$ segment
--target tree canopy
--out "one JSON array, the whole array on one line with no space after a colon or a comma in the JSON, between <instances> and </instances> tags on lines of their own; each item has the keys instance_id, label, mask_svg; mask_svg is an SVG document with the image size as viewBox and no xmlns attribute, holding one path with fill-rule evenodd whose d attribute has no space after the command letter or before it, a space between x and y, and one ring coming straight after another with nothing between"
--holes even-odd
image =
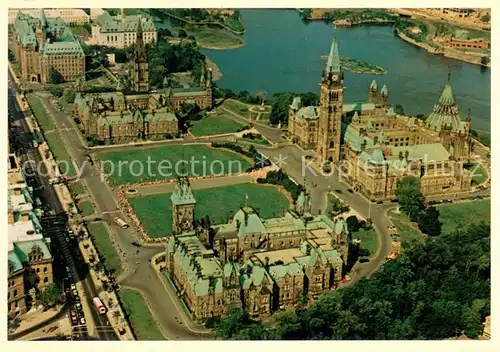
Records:
<instances>
[{"instance_id":1,"label":"tree canopy","mask_svg":"<svg viewBox=\"0 0 500 352\"><path fill-rule=\"evenodd\" d=\"M396 197L398 201L401 205L401 209L407 214L412 221L417 221L421 212L424 210L424 198L420 190L420 180L412 176L408 176L400 180L397 181L396 190Z\"/></svg>"},{"instance_id":2,"label":"tree canopy","mask_svg":"<svg viewBox=\"0 0 500 352\"><path fill-rule=\"evenodd\" d=\"M427 234L431 236L435 236L440 235L442 223L439 220L439 210L435 207L427 207L420 215L418 221L418 225L421 232Z\"/></svg>"},{"instance_id":3,"label":"tree canopy","mask_svg":"<svg viewBox=\"0 0 500 352\"><path fill-rule=\"evenodd\" d=\"M272 124L284 123L288 123L288 118L290 106L292 104L293 98L299 96L301 99L301 106L317 106L319 103L319 96L313 92L303 93L281 92L273 94L272 99L273 103L272 106L272 110L270 114L269 119Z\"/></svg>"},{"instance_id":4,"label":"tree canopy","mask_svg":"<svg viewBox=\"0 0 500 352\"><path fill-rule=\"evenodd\" d=\"M311 307L291 310L278 314L276 325L272 327L258 322L251 321L244 310L233 310L227 319L216 326L217 337L240 340L253 339L260 335L260 339L306 340L313 339L443 339L459 335L463 332L472 339L481 333L483 319L490 314L490 226L485 223L480 223L435 237L429 237L423 242L416 242L403 246L403 250L398 258L383 265L370 280L362 279L353 286L326 293Z\"/></svg>"}]
</instances>

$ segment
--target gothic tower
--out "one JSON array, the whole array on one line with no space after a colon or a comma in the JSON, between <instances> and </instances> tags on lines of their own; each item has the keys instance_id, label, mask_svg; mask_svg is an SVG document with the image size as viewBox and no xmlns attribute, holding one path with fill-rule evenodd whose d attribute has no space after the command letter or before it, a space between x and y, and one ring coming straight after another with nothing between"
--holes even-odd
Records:
<instances>
[{"instance_id":1,"label":"gothic tower","mask_svg":"<svg viewBox=\"0 0 500 352\"><path fill-rule=\"evenodd\" d=\"M370 103L377 104L378 102L378 89L377 84L375 80L372 80L368 90L368 102Z\"/></svg>"},{"instance_id":2,"label":"gothic tower","mask_svg":"<svg viewBox=\"0 0 500 352\"><path fill-rule=\"evenodd\" d=\"M380 92L380 98L379 103L384 107L388 107L389 105L388 101L389 97L388 89L386 85L384 84Z\"/></svg>"},{"instance_id":3,"label":"gothic tower","mask_svg":"<svg viewBox=\"0 0 500 352\"><path fill-rule=\"evenodd\" d=\"M334 38L330 51L327 62L320 85L320 92L319 123L317 143L317 154L320 162L338 162L340 159L340 153L341 147L340 143L341 131L341 124L343 97L343 72L340 65L340 59L337 42Z\"/></svg>"},{"instance_id":4,"label":"gothic tower","mask_svg":"<svg viewBox=\"0 0 500 352\"><path fill-rule=\"evenodd\" d=\"M38 46L39 47L43 45L42 43L46 43L45 42L47 38L46 36L47 22L46 16L43 9L44 8L40 9L39 20L36 26L35 33L36 39Z\"/></svg>"},{"instance_id":5,"label":"gothic tower","mask_svg":"<svg viewBox=\"0 0 500 352\"><path fill-rule=\"evenodd\" d=\"M149 77L148 60L144 44L141 17L138 17L137 36L135 50L133 59L132 82L132 90L136 92L145 92L149 91Z\"/></svg>"},{"instance_id":6,"label":"gothic tower","mask_svg":"<svg viewBox=\"0 0 500 352\"><path fill-rule=\"evenodd\" d=\"M173 233L180 233L194 229L194 213L196 201L193 195L191 187L188 178L185 178L178 178L175 188L171 196L172 206L172 229Z\"/></svg>"}]
</instances>

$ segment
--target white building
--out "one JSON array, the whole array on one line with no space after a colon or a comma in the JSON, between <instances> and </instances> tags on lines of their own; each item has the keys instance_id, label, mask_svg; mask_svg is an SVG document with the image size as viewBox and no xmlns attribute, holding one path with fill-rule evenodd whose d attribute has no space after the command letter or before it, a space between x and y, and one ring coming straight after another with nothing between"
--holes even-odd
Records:
<instances>
[{"instance_id":1,"label":"white building","mask_svg":"<svg viewBox=\"0 0 500 352\"><path fill-rule=\"evenodd\" d=\"M74 8L44 9L44 13L47 18L61 18L65 22L70 24L81 25L85 24L90 23L90 16L82 9ZM19 11L28 15L35 18L38 18L40 12L40 8L10 8L8 14L8 23L13 24Z\"/></svg>"}]
</instances>

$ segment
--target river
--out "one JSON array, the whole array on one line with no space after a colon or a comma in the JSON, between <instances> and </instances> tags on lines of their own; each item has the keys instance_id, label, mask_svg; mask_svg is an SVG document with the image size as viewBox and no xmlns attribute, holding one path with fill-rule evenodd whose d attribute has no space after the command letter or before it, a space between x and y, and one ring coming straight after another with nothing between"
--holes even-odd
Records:
<instances>
[{"instance_id":1,"label":"river","mask_svg":"<svg viewBox=\"0 0 500 352\"><path fill-rule=\"evenodd\" d=\"M325 62L320 55L327 55L334 35L339 42L340 55L362 60L379 65L389 71L386 75L361 75L345 72L345 102L366 101L368 88L371 80L375 78L380 89L384 83L388 87L390 103L403 105L405 112L412 115L430 113L447 80L449 65L452 73L451 81L456 100L464 118L470 108L473 128L490 132L490 69L485 70L475 65L430 54L424 50L413 46L394 36L391 26L364 26L353 28L336 28L323 22L314 22L304 24L295 10L271 9L261 10L245 9L240 11L243 17L243 23L247 31L244 35L246 45L238 49L223 51L203 50L219 67L224 76L217 82L220 86L237 91L246 90L250 92L265 91L269 97L272 93L284 91L319 93L319 81Z\"/></svg>"}]
</instances>

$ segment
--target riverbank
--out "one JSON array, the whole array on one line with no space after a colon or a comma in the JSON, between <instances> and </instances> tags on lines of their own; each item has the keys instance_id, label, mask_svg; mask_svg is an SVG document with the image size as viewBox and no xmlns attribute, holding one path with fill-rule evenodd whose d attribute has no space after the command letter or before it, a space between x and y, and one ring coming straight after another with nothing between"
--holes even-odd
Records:
<instances>
[{"instance_id":1,"label":"riverbank","mask_svg":"<svg viewBox=\"0 0 500 352\"><path fill-rule=\"evenodd\" d=\"M241 38L229 33L225 32L220 29L203 26L186 26L184 28L188 34L194 36L198 46L200 49L219 50L230 50L239 48L245 45L245 41Z\"/></svg>"},{"instance_id":2,"label":"riverbank","mask_svg":"<svg viewBox=\"0 0 500 352\"><path fill-rule=\"evenodd\" d=\"M413 45L424 49L431 54L440 55L445 57L462 61L472 64L491 68L491 61L486 65L481 64L481 59L484 55L474 53L462 52L455 49L450 48L446 48L435 46L430 45L422 42L418 42L407 36L401 31L396 29L397 36L401 39Z\"/></svg>"},{"instance_id":3,"label":"riverbank","mask_svg":"<svg viewBox=\"0 0 500 352\"><path fill-rule=\"evenodd\" d=\"M220 69L217 64L213 61L207 56L205 56L206 67L212 69L212 80L215 81L216 81L222 78L223 75Z\"/></svg>"}]
</instances>

